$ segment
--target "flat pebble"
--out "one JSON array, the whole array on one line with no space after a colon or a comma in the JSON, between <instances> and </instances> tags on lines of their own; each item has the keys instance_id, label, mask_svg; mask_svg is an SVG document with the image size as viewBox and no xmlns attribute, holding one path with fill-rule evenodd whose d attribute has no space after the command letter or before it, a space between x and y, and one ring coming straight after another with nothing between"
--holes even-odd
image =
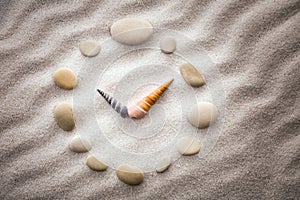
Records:
<instances>
[{"instance_id":1,"label":"flat pebble","mask_svg":"<svg viewBox=\"0 0 300 200\"><path fill-rule=\"evenodd\" d=\"M168 157L164 157L160 159L156 167L156 171L159 173L161 173L167 170L171 164L171 159Z\"/></svg>"},{"instance_id":2,"label":"flat pebble","mask_svg":"<svg viewBox=\"0 0 300 200\"><path fill-rule=\"evenodd\" d=\"M93 57L99 54L99 53L101 49L101 48L98 42L93 40L88 40L80 42L79 47L81 53L85 56L89 57Z\"/></svg>"},{"instance_id":3,"label":"flat pebble","mask_svg":"<svg viewBox=\"0 0 300 200\"><path fill-rule=\"evenodd\" d=\"M130 185L137 185L143 182L144 176L144 174L142 170L137 167L128 165L129 164L125 164L118 167L116 173L118 178L123 182Z\"/></svg>"},{"instance_id":4,"label":"flat pebble","mask_svg":"<svg viewBox=\"0 0 300 200\"><path fill-rule=\"evenodd\" d=\"M93 170L99 171L103 171L107 169L108 166L98 158L97 157L93 155L89 155L86 160L86 162L87 166Z\"/></svg>"},{"instance_id":5,"label":"flat pebble","mask_svg":"<svg viewBox=\"0 0 300 200\"><path fill-rule=\"evenodd\" d=\"M119 20L114 23L113 24L110 29L111 35L114 40L123 44L130 45L137 45L143 43L148 40L151 36L153 32L153 28L152 26L147 20L134 18L126 18Z\"/></svg>"},{"instance_id":6,"label":"flat pebble","mask_svg":"<svg viewBox=\"0 0 300 200\"><path fill-rule=\"evenodd\" d=\"M80 153L84 153L89 151L92 148L90 144L87 140L84 139L79 136L74 136L70 142L69 145L70 150L74 152Z\"/></svg>"},{"instance_id":7,"label":"flat pebble","mask_svg":"<svg viewBox=\"0 0 300 200\"><path fill-rule=\"evenodd\" d=\"M171 37L165 37L167 38L163 38L160 42L160 47L161 51L168 54L169 53L173 53L176 49L176 42L175 38Z\"/></svg>"},{"instance_id":8,"label":"flat pebble","mask_svg":"<svg viewBox=\"0 0 300 200\"><path fill-rule=\"evenodd\" d=\"M64 89L70 90L76 87L77 83L77 77L76 75L71 69L63 67L64 68L60 68L56 71L55 72L53 76L54 82L60 87Z\"/></svg>"},{"instance_id":9,"label":"flat pebble","mask_svg":"<svg viewBox=\"0 0 300 200\"><path fill-rule=\"evenodd\" d=\"M188 113L187 118L189 122L189 123L198 128L206 128L212 123L216 120L218 114L217 109L215 105L209 102L198 102L198 104L193 107L192 108L190 112Z\"/></svg>"},{"instance_id":10,"label":"flat pebble","mask_svg":"<svg viewBox=\"0 0 300 200\"><path fill-rule=\"evenodd\" d=\"M57 123L60 128L66 131L72 131L75 126L75 114L73 111L72 105L64 102L57 105L54 110L54 116Z\"/></svg>"},{"instance_id":11,"label":"flat pebble","mask_svg":"<svg viewBox=\"0 0 300 200\"><path fill-rule=\"evenodd\" d=\"M205 79L203 75L190 63L185 63L180 66L180 72L183 77L185 81L193 87L199 87L204 85L205 83Z\"/></svg>"},{"instance_id":12,"label":"flat pebble","mask_svg":"<svg viewBox=\"0 0 300 200\"><path fill-rule=\"evenodd\" d=\"M192 138L188 137L183 137L178 140L176 144L176 148L179 153L183 155L192 155L197 154L200 150L200 146L199 142L198 142Z\"/></svg>"}]
</instances>

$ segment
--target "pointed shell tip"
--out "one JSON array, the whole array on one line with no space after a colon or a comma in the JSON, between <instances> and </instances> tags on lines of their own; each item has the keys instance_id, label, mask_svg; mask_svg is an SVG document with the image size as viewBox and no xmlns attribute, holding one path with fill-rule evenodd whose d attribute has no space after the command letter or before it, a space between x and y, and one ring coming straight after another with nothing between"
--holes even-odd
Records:
<instances>
[{"instance_id":1,"label":"pointed shell tip","mask_svg":"<svg viewBox=\"0 0 300 200\"><path fill-rule=\"evenodd\" d=\"M171 78L167 83L166 81L165 86L168 87L174 80L174 78Z\"/></svg>"}]
</instances>

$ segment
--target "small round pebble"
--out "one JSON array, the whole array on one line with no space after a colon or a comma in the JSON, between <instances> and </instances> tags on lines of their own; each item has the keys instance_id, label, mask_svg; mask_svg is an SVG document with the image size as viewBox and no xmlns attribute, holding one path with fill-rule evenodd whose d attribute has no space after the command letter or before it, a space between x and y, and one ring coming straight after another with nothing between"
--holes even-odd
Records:
<instances>
[{"instance_id":1,"label":"small round pebble","mask_svg":"<svg viewBox=\"0 0 300 200\"><path fill-rule=\"evenodd\" d=\"M137 167L128 165L129 164L126 164L119 166L116 171L117 177L123 182L130 185L137 185L143 182L144 178L144 174L142 170Z\"/></svg>"},{"instance_id":2,"label":"small round pebble","mask_svg":"<svg viewBox=\"0 0 300 200\"><path fill-rule=\"evenodd\" d=\"M72 131L75 126L75 113L73 112L72 105L64 102L57 105L54 110L54 116L57 123L60 128L66 131Z\"/></svg>"},{"instance_id":3,"label":"small round pebble","mask_svg":"<svg viewBox=\"0 0 300 200\"><path fill-rule=\"evenodd\" d=\"M148 40L151 36L153 32L153 28L152 26L147 20L135 18L124 18L114 22L110 29L111 35L112 38L116 41L123 44L130 45L136 45L141 44Z\"/></svg>"},{"instance_id":4,"label":"small round pebble","mask_svg":"<svg viewBox=\"0 0 300 200\"><path fill-rule=\"evenodd\" d=\"M83 55L89 57L93 57L99 54L99 53L101 49L101 48L98 42L93 40L88 40L80 42L79 47L80 51L82 54Z\"/></svg>"},{"instance_id":5,"label":"small round pebble","mask_svg":"<svg viewBox=\"0 0 300 200\"><path fill-rule=\"evenodd\" d=\"M175 38L171 37L165 37L167 38L163 38L160 42L160 48L162 52L169 54L169 53L173 53L176 49L176 42Z\"/></svg>"},{"instance_id":6,"label":"small round pebble","mask_svg":"<svg viewBox=\"0 0 300 200\"><path fill-rule=\"evenodd\" d=\"M215 105L209 102L199 102L198 104L193 107L192 108L190 112L188 113L187 118L189 122L189 123L198 128L206 128L216 120L218 114L217 109Z\"/></svg>"},{"instance_id":7,"label":"small round pebble","mask_svg":"<svg viewBox=\"0 0 300 200\"><path fill-rule=\"evenodd\" d=\"M197 154L200 150L200 146L199 142L198 142L192 138L188 137L183 137L178 140L176 144L176 148L179 153L183 155L192 155Z\"/></svg>"},{"instance_id":8,"label":"small round pebble","mask_svg":"<svg viewBox=\"0 0 300 200\"><path fill-rule=\"evenodd\" d=\"M69 145L70 150L77 153L83 153L88 152L92 148L89 142L86 140L78 136L74 136L70 142Z\"/></svg>"},{"instance_id":9,"label":"small round pebble","mask_svg":"<svg viewBox=\"0 0 300 200\"><path fill-rule=\"evenodd\" d=\"M99 171L103 171L107 169L108 166L98 158L97 157L93 155L89 155L86 160L86 162L87 166L93 170Z\"/></svg>"},{"instance_id":10,"label":"small round pebble","mask_svg":"<svg viewBox=\"0 0 300 200\"><path fill-rule=\"evenodd\" d=\"M171 159L168 157L164 157L160 159L156 167L156 171L159 173L161 173L167 170L171 164Z\"/></svg>"},{"instance_id":11,"label":"small round pebble","mask_svg":"<svg viewBox=\"0 0 300 200\"><path fill-rule=\"evenodd\" d=\"M55 84L64 89L70 90L76 87L77 83L77 77L76 75L71 69L63 67L64 68L60 68L54 73L53 77Z\"/></svg>"},{"instance_id":12,"label":"small round pebble","mask_svg":"<svg viewBox=\"0 0 300 200\"><path fill-rule=\"evenodd\" d=\"M205 79L203 75L190 63L183 63L180 67L180 72L183 77L185 81L193 87L199 87L204 85L205 83Z\"/></svg>"}]
</instances>

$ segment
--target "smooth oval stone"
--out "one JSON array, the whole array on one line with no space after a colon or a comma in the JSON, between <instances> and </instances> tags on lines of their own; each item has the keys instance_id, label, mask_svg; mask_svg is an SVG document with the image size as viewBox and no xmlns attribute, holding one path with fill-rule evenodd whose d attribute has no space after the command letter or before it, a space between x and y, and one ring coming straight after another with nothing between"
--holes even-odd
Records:
<instances>
[{"instance_id":1,"label":"smooth oval stone","mask_svg":"<svg viewBox=\"0 0 300 200\"><path fill-rule=\"evenodd\" d=\"M62 67L64 68L60 68L53 74L54 81L58 86L64 89L70 90L76 87L77 83L77 77L75 73L70 69L68 68L66 68Z\"/></svg>"},{"instance_id":2,"label":"smooth oval stone","mask_svg":"<svg viewBox=\"0 0 300 200\"><path fill-rule=\"evenodd\" d=\"M212 123L216 120L218 114L217 109L215 105L209 102L200 102L195 106L194 106L188 114L187 117L189 123L198 128L206 128Z\"/></svg>"},{"instance_id":3,"label":"smooth oval stone","mask_svg":"<svg viewBox=\"0 0 300 200\"><path fill-rule=\"evenodd\" d=\"M178 140L176 144L176 148L179 153L183 155L192 155L197 154L200 150L200 146L199 142L195 141L193 138L187 137L183 137Z\"/></svg>"},{"instance_id":4,"label":"smooth oval stone","mask_svg":"<svg viewBox=\"0 0 300 200\"><path fill-rule=\"evenodd\" d=\"M128 165L129 164L125 164L118 167L116 173L118 178L123 182L130 185L137 185L143 182L144 176L144 174L142 170L137 167Z\"/></svg>"},{"instance_id":5,"label":"smooth oval stone","mask_svg":"<svg viewBox=\"0 0 300 200\"><path fill-rule=\"evenodd\" d=\"M74 136L70 142L69 145L70 150L74 152L80 153L84 153L89 151L92 148L89 142L86 140L78 136Z\"/></svg>"},{"instance_id":6,"label":"smooth oval stone","mask_svg":"<svg viewBox=\"0 0 300 200\"><path fill-rule=\"evenodd\" d=\"M72 105L71 105L67 103L61 103L57 105L54 110L54 116L57 123L60 128L66 131L72 131L75 126L75 113L73 112Z\"/></svg>"},{"instance_id":7,"label":"smooth oval stone","mask_svg":"<svg viewBox=\"0 0 300 200\"><path fill-rule=\"evenodd\" d=\"M80 42L79 47L81 53L85 56L89 57L93 57L99 54L99 53L101 49L101 48L97 41L91 40L88 40Z\"/></svg>"},{"instance_id":8,"label":"smooth oval stone","mask_svg":"<svg viewBox=\"0 0 300 200\"><path fill-rule=\"evenodd\" d=\"M193 87L199 87L204 85L205 83L205 79L203 75L190 63L185 63L180 66L180 72L183 77L185 81Z\"/></svg>"},{"instance_id":9,"label":"smooth oval stone","mask_svg":"<svg viewBox=\"0 0 300 200\"><path fill-rule=\"evenodd\" d=\"M151 24L146 20L134 18L125 18L115 22L111 27L110 29L111 35L114 40L123 44L130 45L137 45L142 43L148 40L151 36L153 32L153 28Z\"/></svg>"},{"instance_id":10,"label":"smooth oval stone","mask_svg":"<svg viewBox=\"0 0 300 200\"><path fill-rule=\"evenodd\" d=\"M171 159L168 157L162 157L164 158L160 159L156 167L156 171L159 173L161 173L167 170L171 164Z\"/></svg>"},{"instance_id":11,"label":"smooth oval stone","mask_svg":"<svg viewBox=\"0 0 300 200\"><path fill-rule=\"evenodd\" d=\"M93 155L89 155L86 160L86 162L87 166L93 170L99 171L103 171L107 169L108 166L98 158L97 157Z\"/></svg>"},{"instance_id":12,"label":"smooth oval stone","mask_svg":"<svg viewBox=\"0 0 300 200\"><path fill-rule=\"evenodd\" d=\"M169 54L169 53L173 53L176 49L176 42L175 38L171 37L165 37L167 38L163 38L160 42L160 48L162 52Z\"/></svg>"}]
</instances>

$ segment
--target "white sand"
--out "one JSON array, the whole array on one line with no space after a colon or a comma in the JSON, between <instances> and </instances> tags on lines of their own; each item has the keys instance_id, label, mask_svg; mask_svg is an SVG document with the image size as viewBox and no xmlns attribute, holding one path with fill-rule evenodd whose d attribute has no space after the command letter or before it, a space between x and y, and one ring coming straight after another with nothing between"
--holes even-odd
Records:
<instances>
[{"instance_id":1,"label":"white sand","mask_svg":"<svg viewBox=\"0 0 300 200\"><path fill-rule=\"evenodd\" d=\"M197 199L201 198L218 199L284 199L300 197L299 187L300 127L299 115L300 73L299 69L300 31L300 4L299 0L281 1L233 1L160 1L115 1L100 3L93 1L66 3L58 3L51 1L15 1L1 0L0 5L0 69L0 199L50 198L61 199L97 199ZM78 47L80 41L87 39L102 41L109 38L109 28L113 21L124 17L139 17L149 20L155 28L166 28L179 31L196 40L198 45L206 49L219 69L226 94L226 119L221 135L212 151L202 159L197 156L189 157L182 157L165 172L161 174L154 172L145 174L145 182L139 186L131 187L120 182L111 168L104 172L96 172L89 169L85 163L86 154L77 154L67 149L68 142L77 131L65 132L58 127L53 117L53 108L58 102L65 101L72 102L72 91L63 90L54 85L52 73L61 66L66 66L78 73L82 59Z\"/></svg>"}]
</instances>

